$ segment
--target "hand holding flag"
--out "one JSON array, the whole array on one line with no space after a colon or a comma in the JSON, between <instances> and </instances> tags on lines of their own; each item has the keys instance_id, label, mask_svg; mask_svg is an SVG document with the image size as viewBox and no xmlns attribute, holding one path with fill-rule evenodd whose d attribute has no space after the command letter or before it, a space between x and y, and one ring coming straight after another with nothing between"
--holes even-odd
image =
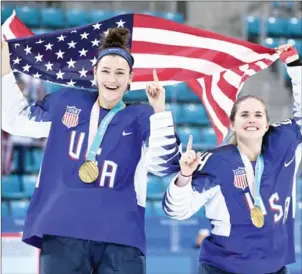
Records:
<instances>
[{"instance_id":1,"label":"hand holding flag","mask_svg":"<svg viewBox=\"0 0 302 274\"><path fill-rule=\"evenodd\" d=\"M296 48L290 44L284 44L286 45L282 45L276 48L275 47L276 52L280 57L280 59L284 62L282 63L288 64L295 61L299 59L299 56Z\"/></svg>"}]
</instances>

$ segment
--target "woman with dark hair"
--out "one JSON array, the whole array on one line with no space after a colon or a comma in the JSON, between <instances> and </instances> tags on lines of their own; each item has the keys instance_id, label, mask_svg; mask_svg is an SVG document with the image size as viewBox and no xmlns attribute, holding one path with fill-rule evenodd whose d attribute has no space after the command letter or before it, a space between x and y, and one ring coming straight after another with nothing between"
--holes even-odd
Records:
<instances>
[{"instance_id":1,"label":"woman with dark hair","mask_svg":"<svg viewBox=\"0 0 302 274\"><path fill-rule=\"evenodd\" d=\"M16 85L14 76L9 67L9 53L5 43L2 50L3 84L6 88L2 90L3 108L2 126L4 130L12 134L34 137L48 137L38 181L32 197L24 228L23 241L41 249L41 273L46 274L100 273L141 274L145 273L145 244L144 216L146 201L147 172L162 176L173 173L179 166L173 166L173 161L178 161L179 151L175 136L171 112L165 111L165 90L160 85L154 70L154 82L146 88L150 104L125 104L122 99L131 84L134 60L127 47L129 33L127 29L115 28L102 38L97 62L94 67L94 78L98 89L97 93L66 88L45 97L43 101L29 106Z\"/></svg>"},{"instance_id":2,"label":"woman with dark hair","mask_svg":"<svg viewBox=\"0 0 302 274\"><path fill-rule=\"evenodd\" d=\"M302 117L301 90L301 63L295 48L285 45L275 49L287 66L287 70L292 80L294 101L293 118L282 122L269 125L267 109L261 98L254 96L245 96L238 99L234 105L230 115L231 128L234 134L231 144L225 145L202 153L192 150L193 139L190 137L186 152L181 156L180 163L181 171L171 182L165 194L163 205L164 210L169 217L181 220L189 218L205 205L205 216L210 219L212 227L210 235L203 240L200 253L200 274L229 274L233 273L256 274L272 273L287 274L286 265L295 262L294 234L294 223L296 203L295 190L295 178L301 158L301 146L302 138L301 121Z\"/></svg>"}]
</instances>

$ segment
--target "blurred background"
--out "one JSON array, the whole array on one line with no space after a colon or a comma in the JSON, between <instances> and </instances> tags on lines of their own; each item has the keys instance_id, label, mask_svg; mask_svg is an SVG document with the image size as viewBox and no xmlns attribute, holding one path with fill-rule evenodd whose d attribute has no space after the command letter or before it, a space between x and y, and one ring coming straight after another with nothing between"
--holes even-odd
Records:
<instances>
[{"instance_id":1,"label":"blurred background","mask_svg":"<svg viewBox=\"0 0 302 274\"><path fill-rule=\"evenodd\" d=\"M164 2L159 1L143 2L119 1L77 2L31 1L9 2L3 1L1 11L1 24L9 17L15 8L18 17L36 34L97 22L122 13L146 13L234 37L271 47L286 43L294 44L302 57L302 2L288 1L254 2L202 2L176 1ZM42 158L45 139L41 140L11 136L2 131L2 157L1 204L2 238L3 274L32 273L37 267L37 261L32 259L37 253L20 244L18 236L22 230L24 219L37 178ZM165 217L161 207L161 199L170 179L163 179L149 175L146 214L147 256L147 274L197 274L199 245L209 232L209 222L205 219L203 209L187 221L178 222ZM167 105L173 114L177 132L183 142L187 142L189 134L194 135L195 149L202 150L216 146L216 138L206 113L201 104L199 98L189 91L187 86L182 86L181 92L167 88ZM243 88L243 94L257 94L263 97L269 107L269 114L272 122L290 117L292 109L292 98L291 83L284 67L279 61L247 81ZM29 77L23 74L17 74L18 84L30 103L43 98L47 93L56 92L59 86ZM301 259L302 201L302 174L300 168L297 183L297 203L295 237L297 263L289 266L292 274L302 273ZM131 92L126 95L125 101L148 101L143 92Z\"/></svg>"}]
</instances>

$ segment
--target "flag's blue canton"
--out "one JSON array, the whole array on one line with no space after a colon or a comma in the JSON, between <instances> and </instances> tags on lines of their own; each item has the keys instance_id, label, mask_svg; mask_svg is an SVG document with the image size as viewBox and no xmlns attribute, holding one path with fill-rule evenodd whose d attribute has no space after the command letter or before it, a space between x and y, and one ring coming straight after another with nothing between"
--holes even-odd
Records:
<instances>
[{"instance_id":1,"label":"flag's blue canton","mask_svg":"<svg viewBox=\"0 0 302 274\"><path fill-rule=\"evenodd\" d=\"M88 89L96 89L93 76L93 66L96 62L101 35L110 28L117 27L126 27L132 34L133 22L133 14L129 14L114 17L110 19L79 27L23 38L10 40L9 45L11 54L10 59L12 69L19 71L32 76L36 78L72 87L76 87ZM128 45L131 50L131 38Z\"/></svg>"}]
</instances>

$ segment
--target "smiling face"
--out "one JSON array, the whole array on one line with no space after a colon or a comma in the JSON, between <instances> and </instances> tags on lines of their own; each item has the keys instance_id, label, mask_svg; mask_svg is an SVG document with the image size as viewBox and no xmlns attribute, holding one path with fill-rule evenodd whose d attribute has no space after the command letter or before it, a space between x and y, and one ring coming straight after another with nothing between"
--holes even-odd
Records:
<instances>
[{"instance_id":1,"label":"smiling face","mask_svg":"<svg viewBox=\"0 0 302 274\"><path fill-rule=\"evenodd\" d=\"M269 126L268 121L267 109L263 102L255 98L251 97L248 97L236 103L235 109L232 111L231 120L231 125L232 129L236 134L236 138L237 138L243 141L249 141L253 140L258 141L262 139L264 135L267 131Z\"/></svg>"},{"instance_id":2,"label":"smiling face","mask_svg":"<svg viewBox=\"0 0 302 274\"><path fill-rule=\"evenodd\" d=\"M130 73L130 67L125 59L117 55L106 55L100 60L94 70L96 82L98 89L99 95L99 99L101 104L106 107L111 108L121 100L128 86L132 80L132 73Z\"/></svg>"}]
</instances>

